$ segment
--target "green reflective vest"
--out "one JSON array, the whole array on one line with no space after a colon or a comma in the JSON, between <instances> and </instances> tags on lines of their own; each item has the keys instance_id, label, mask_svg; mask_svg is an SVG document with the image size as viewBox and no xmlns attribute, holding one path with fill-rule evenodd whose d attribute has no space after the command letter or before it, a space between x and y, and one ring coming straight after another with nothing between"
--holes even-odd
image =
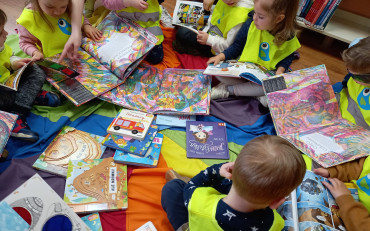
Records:
<instances>
[{"instance_id":1,"label":"green reflective vest","mask_svg":"<svg viewBox=\"0 0 370 231\"><path fill-rule=\"evenodd\" d=\"M0 53L0 83L3 83L7 78L10 74L11 65L10 62L10 58L12 55L12 49L6 44L4 44L4 48Z\"/></svg>"},{"instance_id":2,"label":"green reflective vest","mask_svg":"<svg viewBox=\"0 0 370 231\"><path fill-rule=\"evenodd\" d=\"M274 38L275 37L265 30L260 30L256 28L254 22L252 22L249 29L246 43L241 56L239 60L241 62L250 62L259 64L265 67L270 70L276 69L276 65L285 58L291 54L299 48L300 44L296 36L290 40L286 41L282 44L278 46L273 43Z\"/></svg>"}]
</instances>

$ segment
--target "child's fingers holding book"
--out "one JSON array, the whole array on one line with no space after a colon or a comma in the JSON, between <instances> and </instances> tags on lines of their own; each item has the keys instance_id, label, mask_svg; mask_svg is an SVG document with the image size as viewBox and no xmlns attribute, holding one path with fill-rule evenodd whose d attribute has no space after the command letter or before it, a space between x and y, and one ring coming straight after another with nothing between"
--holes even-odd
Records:
<instances>
[{"instance_id":1,"label":"child's fingers holding book","mask_svg":"<svg viewBox=\"0 0 370 231\"><path fill-rule=\"evenodd\" d=\"M207 65L211 64L212 63L216 66L221 61L225 60L225 55L222 53L221 53L216 56L212 57L207 61Z\"/></svg>"},{"instance_id":2,"label":"child's fingers holding book","mask_svg":"<svg viewBox=\"0 0 370 231\"><path fill-rule=\"evenodd\" d=\"M343 195L347 195L345 194L351 195L351 193L348 188L347 188L343 182L336 178L330 178L328 179L330 183L323 181L322 184L329 189L329 190L335 199Z\"/></svg>"},{"instance_id":3,"label":"child's fingers holding book","mask_svg":"<svg viewBox=\"0 0 370 231\"><path fill-rule=\"evenodd\" d=\"M318 169L314 169L313 172L316 174L326 178L330 177L330 174L328 170L323 168L316 168Z\"/></svg>"}]
</instances>

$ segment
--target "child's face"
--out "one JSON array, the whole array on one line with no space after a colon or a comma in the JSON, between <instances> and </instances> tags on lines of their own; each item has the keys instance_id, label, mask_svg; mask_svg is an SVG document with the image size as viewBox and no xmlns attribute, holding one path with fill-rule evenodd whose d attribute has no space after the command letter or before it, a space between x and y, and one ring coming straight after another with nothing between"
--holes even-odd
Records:
<instances>
[{"instance_id":1,"label":"child's face","mask_svg":"<svg viewBox=\"0 0 370 231\"><path fill-rule=\"evenodd\" d=\"M198 138L199 139L205 139L206 138L206 134L203 132L198 132L195 134Z\"/></svg>"},{"instance_id":2,"label":"child's face","mask_svg":"<svg viewBox=\"0 0 370 231\"><path fill-rule=\"evenodd\" d=\"M61 16L61 15L65 13L69 3L69 0L38 0L40 7L44 13L50 16L57 18Z\"/></svg>"},{"instance_id":3,"label":"child's face","mask_svg":"<svg viewBox=\"0 0 370 231\"><path fill-rule=\"evenodd\" d=\"M271 4L272 3L267 3L268 0L255 0L254 3L255 3L254 6L255 13L253 17L254 22L258 30L267 30L269 31L273 29L275 25L273 16L272 14L267 12L262 6L267 4Z\"/></svg>"},{"instance_id":4,"label":"child's face","mask_svg":"<svg viewBox=\"0 0 370 231\"><path fill-rule=\"evenodd\" d=\"M229 6L234 6L241 0L222 0L223 2Z\"/></svg>"},{"instance_id":5,"label":"child's face","mask_svg":"<svg viewBox=\"0 0 370 231\"><path fill-rule=\"evenodd\" d=\"M1 48L4 44L6 40L8 33L4 28L5 25L1 25L3 26L0 26L0 46Z\"/></svg>"}]
</instances>

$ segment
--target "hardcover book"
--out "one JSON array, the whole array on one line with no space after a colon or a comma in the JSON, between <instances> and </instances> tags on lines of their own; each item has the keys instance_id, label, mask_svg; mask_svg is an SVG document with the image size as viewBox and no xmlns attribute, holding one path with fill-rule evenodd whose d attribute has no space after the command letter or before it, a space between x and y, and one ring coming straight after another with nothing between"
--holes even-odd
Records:
<instances>
[{"instance_id":1,"label":"hardcover book","mask_svg":"<svg viewBox=\"0 0 370 231\"><path fill-rule=\"evenodd\" d=\"M146 55L156 44L157 38L149 32L141 27L137 24L124 18L119 17L116 13L111 11L96 28L103 32L103 36L99 41L94 41L88 38L82 39L82 49L79 50L80 59L75 62L71 62L67 57L61 64L63 66L68 66L78 72L79 76L71 77L65 73L54 63L46 62L42 62L40 66L44 69L47 74L47 80L77 106L78 106L114 88L123 83L140 62L144 59ZM61 54L49 58L50 61L56 62Z\"/></svg>"},{"instance_id":2,"label":"hardcover book","mask_svg":"<svg viewBox=\"0 0 370 231\"><path fill-rule=\"evenodd\" d=\"M21 217L29 223L29 230L57 230L61 227L55 227L61 224L65 225L62 227L66 230L79 231L90 231L88 227L81 219L39 175L36 174L29 179L10 194L3 201L10 205ZM13 230L15 230L13 226Z\"/></svg>"},{"instance_id":3,"label":"hardcover book","mask_svg":"<svg viewBox=\"0 0 370 231\"><path fill-rule=\"evenodd\" d=\"M103 231L101 222L99 213L95 213L82 217L81 218L85 223L91 230L92 231Z\"/></svg>"},{"instance_id":4,"label":"hardcover book","mask_svg":"<svg viewBox=\"0 0 370 231\"><path fill-rule=\"evenodd\" d=\"M368 156L370 151L370 131L369 131L342 118L337 101L324 64L318 66L287 73L270 78L263 81L263 86L266 93L271 114L273 119L277 134L290 142L307 155L324 167L329 167L353 160L363 157Z\"/></svg>"},{"instance_id":5,"label":"hardcover book","mask_svg":"<svg viewBox=\"0 0 370 231\"><path fill-rule=\"evenodd\" d=\"M0 157L3 152L9 138L14 126L16 121L18 117L18 115L2 111L0 111Z\"/></svg>"},{"instance_id":6,"label":"hardcover book","mask_svg":"<svg viewBox=\"0 0 370 231\"><path fill-rule=\"evenodd\" d=\"M226 128L226 123L217 122L195 121L186 121L186 150L188 158L194 158L225 159L229 159L229 152L227 139Z\"/></svg>"},{"instance_id":7,"label":"hardcover book","mask_svg":"<svg viewBox=\"0 0 370 231\"><path fill-rule=\"evenodd\" d=\"M196 120L196 116L186 115L157 115L156 118L156 124L158 125L162 125L174 127L186 127L186 121L194 121Z\"/></svg>"},{"instance_id":8,"label":"hardcover book","mask_svg":"<svg viewBox=\"0 0 370 231\"><path fill-rule=\"evenodd\" d=\"M174 69L168 68L163 71L152 66L144 64L140 64L138 68L133 73L126 81L126 82L113 90L102 95L101 98L102 99L129 109L144 111L149 113L162 114L175 114L198 115L209 115L211 83L211 76L203 75L203 70Z\"/></svg>"},{"instance_id":9,"label":"hardcover book","mask_svg":"<svg viewBox=\"0 0 370 231\"><path fill-rule=\"evenodd\" d=\"M105 151L106 147L100 144L104 138L100 136L78 130L72 127L64 126L47 148L39 157L33 165L36 169L52 173L58 175L66 177L67 173L68 164L69 160L81 160L96 159L100 158Z\"/></svg>"},{"instance_id":10,"label":"hardcover book","mask_svg":"<svg viewBox=\"0 0 370 231\"><path fill-rule=\"evenodd\" d=\"M118 114L112 122L107 129L107 132L111 134L127 137L140 140L144 140L152 122L154 118L153 114L133 110L121 109Z\"/></svg>"},{"instance_id":11,"label":"hardcover book","mask_svg":"<svg viewBox=\"0 0 370 231\"><path fill-rule=\"evenodd\" d=\"M5 231L11 231L15 230L20 231L28 231L30 226L13 208L9 206L6 202L2 201L1 203L0 201L0 220L3 222L0 222L0 230Z\"/></svg>"},{"instance_id":12,"label":"hardcover book","mask_svg":"<svg viewBox=\"0 0 370 231\"><path fill-rule=\"evenodd\" d=\"M127 166L125 165L115 163L112 158L89 160L71 160L69 163L65 188L64 201L77 213L88 213L102 211L109 211L126 209L128 201L127 194Z\"/></svg>"},{"instance_id":13,"label":"hardcover book","mask_svg":"<svg viewBox=\"0 0 370 231\"><path fill-rule=\"evenodd\" d=\"M131 153L140 156L144 156L153 140L158 130L158 126L156 125L150 125L150 127L147 134L144 139L143 141L139 140L128 137L111 134L108 134L102 142L103 145L119 150Z\"/></svg>"},{"instance_id":14,"label":"hardcover book","mask_svg":"<svg viewBox=\"0 0 370 231\"><path fill-rule=\"evenodd\" d=\"M155 167L157 166L160 153L163 140L163 134L157 133L155 137L150 145L149 149L146 152L144 156L140 156L118 150L117 149L114 155L114 161L120 163L130 165L134 165L148 167Z\"/></svg>"}]
</instances>

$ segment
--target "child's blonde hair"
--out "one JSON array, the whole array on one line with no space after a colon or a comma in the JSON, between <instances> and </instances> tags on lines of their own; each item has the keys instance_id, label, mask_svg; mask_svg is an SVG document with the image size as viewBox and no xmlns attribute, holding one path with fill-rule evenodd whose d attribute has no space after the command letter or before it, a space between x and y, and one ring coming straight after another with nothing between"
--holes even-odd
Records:
<instances>
[{"instance_id":1,"label":"child's blonde hair","mask_svg":"<svg viewBox=\"0 0 370 231\"><path fill-rule=\"evenodd\" d=\"M300 151L287 141L280 137L269 135L265 135L256 138L248 142L243 148L237 158L232 173L232 181L236 191L241 197L250 202L259 204L266 203L270 203L277 199L281 199L285 197L297 187L302 182L306 169L305 163Z\"/></svg>"},{"instance_id":2,"label":"child's blonde hair","mask_svg":"<svg viewBox=\"0 0 370 231\"><path fill-rule=\"evenodd\" d=\"M362 39L358 42L358 43L347 49L343 51L341 55L344 62L348 69L349 69L353 72L364 74L370 73L370 36L367 37Z\"/></svg>"},{"instance_id":3,"label":"child's blonde hair","mask_svg":"<svg viewBox=\"0 0 370 231\"><path fill-rule=\"evenodd\" d=\"M274 42L276 45L280 45L284 42L293 38L296 34L297 26L296 19L296 15L298 8L299 4L299 0L272 0L272 3L263 5L262 6L265 11L272 14L275 18L280 14L284 14L285 16L283 20L276 25L274 29L270 33L275 36ZM255 0L255 2L257 1L259 0Z\"/></svg>"},{"instance_id":4,"label":"child's blonde hair","mask_svg":"<svg viewBox=\"0 0 370 231\"><path fill-rule=\"evenodd\" d=\"M39 4L38 0L27 0L25 4L25 6L28 6L30 3L33 11L38 11L42 19L46 22L50 29L54 32L54 27L51 23L47 18L45 14L41 8ZM66 11L69 16L71 16L70 15L71 9L70 11L71 5L71 0L68 0L68 6Z\"/></svg>"},{"instance_id":5,"label":"child's blonde hair","mask_svg":"<svg viewBox=\"0 0 370 231\"><path fill-rule=\"evenodd\" d=\"M6 24L7 20L7 16L3 10L1 8L0 10L0 26L2 26Z\"/></svg>"}]
</instances>

